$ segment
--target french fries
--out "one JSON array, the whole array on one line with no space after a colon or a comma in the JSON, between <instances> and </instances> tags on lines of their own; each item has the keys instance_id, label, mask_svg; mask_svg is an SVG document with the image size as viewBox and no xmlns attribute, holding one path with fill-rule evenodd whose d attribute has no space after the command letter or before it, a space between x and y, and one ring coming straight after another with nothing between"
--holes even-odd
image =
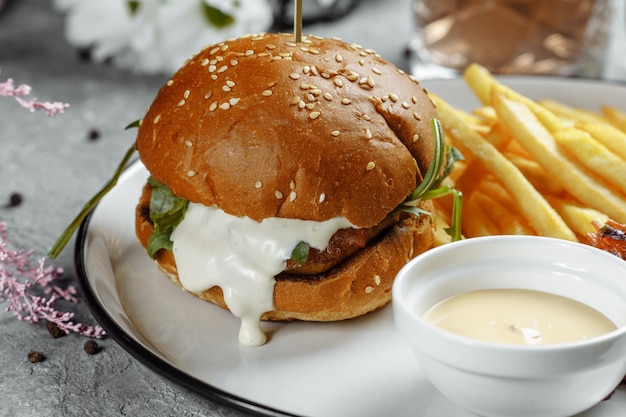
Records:
<instances>
[{"instance_id":1,"label":"french fries","mask_svg":"<svg viewBox=\"0 0 626 417\"><path fill-rule=\"evenodd\" d=\"M482 105L469 113L455 108L438 96L431 94L450 145L459 148L467 160L457 166L450 177L454 187L464 193L463 232L465 237L499 234L531 234L583 241L600 226L610 219L626 224L626 112L606 105L597 111L583 110L547 97L539 101L532 100L500 82L481 66L474 64L468 67L464 74L465 81ZM449 218L449 203L435 201L438 211Z\"/></svg>"}]
</instances>

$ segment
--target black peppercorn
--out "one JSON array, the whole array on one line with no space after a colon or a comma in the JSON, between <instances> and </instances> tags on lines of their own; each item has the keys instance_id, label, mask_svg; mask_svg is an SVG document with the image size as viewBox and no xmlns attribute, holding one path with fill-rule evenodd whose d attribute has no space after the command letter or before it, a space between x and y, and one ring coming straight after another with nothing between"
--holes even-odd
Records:
<instances>
[{"instance_id":1,"label":"black peppercorn","mask_svg":"<svg viewBox=\"0 0 626 417\"><path fill-rule=\"evenodd\" d=\"M100 350L100 348L96 342L92 340L88 340L84 345L84 349L87 354L92 355L97 354Z\"/></svg>"},{"instance_id":2,"label":"black peppercorn","mask_svg":"<svg viewBox=\"0 0 626 417\"><path fill-rule=\"evenodd\" d=\"M43 362L41 361L45 360L45 356L40 352L31 349L28 354L28 361L32 363Z\"/></svg>"}]
</instances>

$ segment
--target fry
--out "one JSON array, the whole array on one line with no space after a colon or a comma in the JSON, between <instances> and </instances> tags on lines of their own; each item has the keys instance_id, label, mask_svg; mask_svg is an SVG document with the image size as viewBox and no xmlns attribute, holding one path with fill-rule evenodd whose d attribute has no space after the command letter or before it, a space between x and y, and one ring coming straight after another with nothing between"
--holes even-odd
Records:
<instances>
[{"instance_id":1,"label":"fry","mask_svg":"<svg viewBox=\"0 0 626 417\"><path fill-rule=\"evenodd\" d=\"M555 114L574 123L599 123L601 124L606 122L603 117L593 112L573 107L551 99L538 100L538 103Z\"/></svg>"},{"instance_id":2,"label":"fry","mask_svg":"<svg viewBox=\"0 0 626 417\"><path fill-rule=\"evenodd\" d=\"M565 189L583 203L588 206L605 212L615 220L622 223L626 223L626 200L618 196L594 178L589 176L566 156L557 146L553 137L524 103L511 100L501 95L494 97L494 107L500 119L508 126L510 130L516 132L516 137L522 144L544 168L559 180ZM542 235L543 231L537 230Z\"/></svg>"},{"instance_id":3,"label":"fry","mask_svg":"<svg viewBox=\"0 0 626 417\"><path fill-rule=\"evenodd\" d=\"M533 185L534 187L545 195L549 195L558 196L562 195L566 192L562 185L539 164L534 160L514 155L507 155L507 157L524 175Z\"/></svg>"},{"instance_id":4,"label":"fry","mask_svg":"<svg viewBox=\"0 0 626 417\"><path fill-rule=\"evenodd\" d=\"M601 143L626 162L626 133L612 126L605 123L606 124L579 124L577 127L587 132L595 139Z\"/></svg>"},{"instance_id":5,"label":"fry","mask_svg":"<svg viewBox=\"0 0 626 417\"><path fill-rule=\"evenodd\" d=\"M626 133L626 112L620 110L610 106L601 106L600 108L603 115L608 119L610 123L621 131Z\"/></svg>"},{"instance_id":6,"label":"fry","mask_svg":"<svg viewBox=\"0 0 626 417\"><path fill-rule=\"evenodd\" d=\"M466 125L456 114L453 108L444 101L434 95L430 95L437 105L440 121L452 131L462 147L468 152L498 179L511 197L516 201L522 215L527 218L532 228L542 235L562 238L569 240L577 240L575 235L542 196L512 163L492 145Z\"/></svg>"},{"instance_id":7,"label":"fry","mask_svg":"<svg viewBox=\"0 0 626 417\"><path fill-rule=\"evenodd\" d=\"M525 224L524 218L518 214L510 211L508 207L502 204L497 200L486 194L482 193L477 193L474 198L477 205L482 211L488 214L495 224L497 224L501 234L522 234L526 235L535 233Z\"/></svg>"},{"instance_id":8,"label":"fry","mask_svg":"<svg viewBox=\"0 0 626 417\"><path fill-rule=\"evenodd\" d=\"M626 162L620 158L600 143L593 138L586 132L578 129L570 128L556 132L554 136L558 144L562 146L573 155L577 158L580 163L588 168L610 184L614 185L622 192L626 195Z\"/></svg>"},{"instance_id":9,"label":"fry","mask_svg":"<svg viewBox=\"0 0 626 417\"><path fill-rule=\"evenodd\" d=\"M586 236L587 233L592 233L596 232L596 228L593 225L594 221L601 225L605 224L608 219L607 215L591 208L581 206L572 202L563 199L553 198L549 198L550 203L564 219L569 226L580 236Z\"/></svg>"}]
</instances>

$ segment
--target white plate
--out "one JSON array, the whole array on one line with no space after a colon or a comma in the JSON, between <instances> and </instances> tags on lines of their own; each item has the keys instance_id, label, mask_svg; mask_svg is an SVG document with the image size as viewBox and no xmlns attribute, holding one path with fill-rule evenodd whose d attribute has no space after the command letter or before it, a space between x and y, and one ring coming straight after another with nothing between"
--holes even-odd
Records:
<instances>
[{"instance_id":1,"label":"white plate","mask_svg":"<svg viewBox=\"0 0 626 417\"><path fill-rule=\"evenodd\" d=\"M169 379L207 397L259 415L298 415L332 417L401 416L466 417L471 415L452 404L435 391L425 379L409 349L394 328L390 306L371 314L354 320L336 323L263 323L271 338L265 346L253 348L242 346L237 342L238 320L226 312L181 291L162 276L137 242L134 232L134 209L148 173L137 161L126 170L115 189L106 196L83 224L78 237L75 256L77 273L86 301L97 320L119 344L145 365ZM569 79L531 78L506 78L507 83L534 98L548 97L594 109L603 103L626 108L626 88L622 85ZM456 106L468 109L476 104L461 80L424 82L428 88ZM619 417L626 413L626 390L620 389L610 399L583 414L587 417Z\"/></svg>"}]
</instances>

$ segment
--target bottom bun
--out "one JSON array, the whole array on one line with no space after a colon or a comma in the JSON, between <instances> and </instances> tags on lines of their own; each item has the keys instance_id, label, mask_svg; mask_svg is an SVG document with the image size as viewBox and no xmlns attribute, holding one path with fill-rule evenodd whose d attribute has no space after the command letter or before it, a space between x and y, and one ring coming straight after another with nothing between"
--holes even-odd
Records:
<instances>
[{"instance_id":1,"label":"bottom bun","mask_svg":"<svg viewBox=\"0 0 626 417\"><path fill-rule=\"evenodd\" d=\"M263 313L262 320L271 320L336 321L357 317L385 306L391 301L391 291L393 282L397 273L409 260L432 247L434 240L433 228L429 216L410 216L400 221L366 247L325 273L309 276L282 273L277 276L274 291L274 310ZM148 216L151 187L146 185L136 210L136 235L145 249L153 228ZM174 256L168 251L161 249L155 256L157 267L173 282L184 290L178 277ZM227 309L221 288L214 287L201 292L191 292L197 297ZM432 205L429 200L419 204L422 209L432 211Z\"/></svg>"}]
</instances>

